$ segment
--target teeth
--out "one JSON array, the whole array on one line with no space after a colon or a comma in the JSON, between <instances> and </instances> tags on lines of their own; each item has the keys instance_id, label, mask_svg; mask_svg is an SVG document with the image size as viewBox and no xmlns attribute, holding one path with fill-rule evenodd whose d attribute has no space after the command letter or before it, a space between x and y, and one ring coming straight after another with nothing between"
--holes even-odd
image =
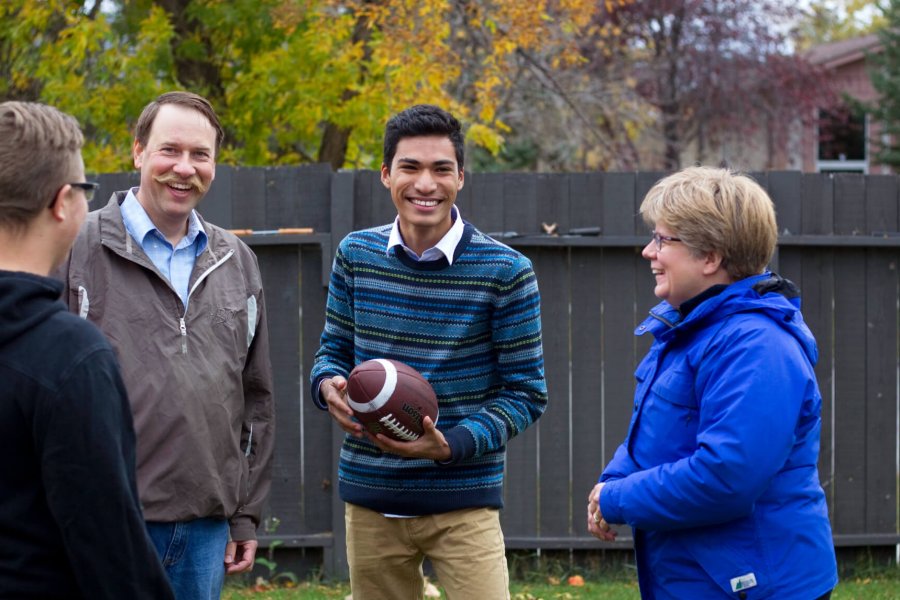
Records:
<instances>
[{"instance_id":1,"label":"teeth","mask_svg":"<svg viewBox=\"0 0 900 600\"><path fill-rule=\"evenodd\" d=\"M189 184L179 184L170 182L168 185L173 188L184 191L190 190L193 187Z\"/></svg>"},{"instance_id":2,"label":"teeth","mask_svg":"<svg viewBox=\"0 0 900 600\"><path fill-rule=\"evenodd\" d=\"M435 200L411 199L411 202L414 204L425 207L433 207L437 205L439 201Z\"/></svg>"}]
</instances>

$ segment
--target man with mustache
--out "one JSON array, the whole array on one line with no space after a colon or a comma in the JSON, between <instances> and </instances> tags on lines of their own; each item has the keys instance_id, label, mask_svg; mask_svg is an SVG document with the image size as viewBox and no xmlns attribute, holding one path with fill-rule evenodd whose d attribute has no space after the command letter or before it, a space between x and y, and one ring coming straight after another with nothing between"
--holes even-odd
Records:
<instances>
[{"instance_id":1,"label":"man with mustache","mask_svg":"<svg viewBox=\"0 0 900 600\"><path fill-rule=\"evenodd\" d=\"M203 220L195 209L215 178L215 160L224 137L220 122L207 100L189 92L169 92L145 106L136 126L132 152L135 167L140 170L140 187L115 193L105 207L88 215L66 265L67 302L72 310L100 327L117 351L133 412L137 439L137 480L147 528L179 600L219 598L225 575L250 570L257 550L256 529L270 484L274 407L264 298L256 256L236 236Z\"/></svg>"}]
</instances>

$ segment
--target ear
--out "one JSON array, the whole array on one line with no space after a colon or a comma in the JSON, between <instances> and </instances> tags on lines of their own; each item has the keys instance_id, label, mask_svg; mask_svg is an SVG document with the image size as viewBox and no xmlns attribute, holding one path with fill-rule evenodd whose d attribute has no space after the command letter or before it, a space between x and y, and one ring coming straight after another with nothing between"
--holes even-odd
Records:
<instances>
[{"instance_id":1,"label":"ear","mask_svg":"<svg viewBox=\"0 0 900 600\"><path fill-rule=\"evenodd\" d=\"M389 190L391 186L390 179L390 172L388 166L383 163L381 167L381 180L384 186Z\"/></svg>"},{"instance_id":2,"label":"ear","mask_svg":"<svg viewBox=\"0 0 900 600\"><path fill-rule=\"evenodd\" d=\"M720 253L714 251L707 253L704 259L703 272L706 275L713 275L719 272L722 267L723 258Z\"/></svg>"},{"instance_id":3,"label":"ear","mask_svg":"<svg viewBox=\"0 0 900 600\"><path fill-rule=\"evenodd\" d=\"M66 184L60 188L53 200L49 208L52 218L56 221L61 223L65 221L69 213L69 194L72 189L70 185Z\"/></svg>"},{"instance_id":4,"label":"ear","mask_svg":"<svg viewBox=\"0 0 900 600\"><path fill-rule=\"evenodd\" d=\"M464 170L460 167L459 172L457 190L458 191L462 189L464 185Z\"/></svg>"},{"instance_id":5,"label":"ear","mask_svg":"<svg viewBox=\"0 0 900 600\"><path fill-rule=\"evenodd\" d=\"M144 149L136 138L133 142L133 146L132 150L134 166L138 169L141 169L142 163L142 158Z\"/></svg>"}]
</instances>

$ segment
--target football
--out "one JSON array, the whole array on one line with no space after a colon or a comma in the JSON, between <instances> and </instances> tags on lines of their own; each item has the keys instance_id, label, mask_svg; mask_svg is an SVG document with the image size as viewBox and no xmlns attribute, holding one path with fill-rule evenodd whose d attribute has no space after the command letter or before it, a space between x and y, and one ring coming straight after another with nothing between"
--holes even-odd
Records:
<instances>
[{"instance_id":1,"label":"football","mask_svg":"<svg viewBox=\"0 0 900 600\"><path fill-rule=\"evenodd\" d=\"M356 417L372 435L380 433L399 441L412 441L418 439L423 432L423 418L428 415L436 425L438 417L438 404L434 390L425 378L415 369L401 362L387 359L373 359L361 363L352 370L348 378L348 402Z\"/></svg>"}]
</instances>

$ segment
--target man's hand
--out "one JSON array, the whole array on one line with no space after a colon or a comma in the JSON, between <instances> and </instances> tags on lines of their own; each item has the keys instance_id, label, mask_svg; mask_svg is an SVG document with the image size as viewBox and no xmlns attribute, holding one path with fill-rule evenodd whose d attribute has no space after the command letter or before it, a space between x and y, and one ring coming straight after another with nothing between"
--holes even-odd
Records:
<instances>
[{"instance_id":1,"label":"man's hand","mask_svg":"<svg viewBox=\"0 0 900 600\"><path fill-rule=\"evenodd\" d=\"M606 483L598 483L591 491L588 498L587 513L587 517L588 531L594 536L604 541L614 541L616 537L617 533L611 529L609 525L603 517L599 504L600 492Z\"/></svg>"},{"instance_id":2,"label":"man's hand","mask_svg":"<svg viewBox=\"0 0 900 600\"><path fill-rule=\"evenodd\" d=\"M246 572L252 569L258 545L258 540L246 540L244 541L230 541L226 546L224 561L227 575L231 575Z\"/></svg>"},{"instance_id":3,"label":"man's hand","mask_svg":"<svg viewBox=\"0 0 900 600\"><path fill-rule=\"evenodd\" d=\"M451 451L449 445L441 432L437 430L431 418L426 415L423 420L424 433L416 440L407 442L396 441L382 434L372 435L368 432L364 434L383 451L409 458L422 458L440 461L445 461L451 459Z\"/></svg>"},{"instance_id":4,"label":"man's hand","mask_svg":"<svg viewBox=\"0 0 900 600\"><path fill-rule=\"evenodd\" d=\"M363 438L363 426L352 418L353 412L346 399L347 381L343 376L336 376L322 381L319 388L320 397L327 403L329 414L345 432L358 438Z\"/></svg>"}]
</instances>

